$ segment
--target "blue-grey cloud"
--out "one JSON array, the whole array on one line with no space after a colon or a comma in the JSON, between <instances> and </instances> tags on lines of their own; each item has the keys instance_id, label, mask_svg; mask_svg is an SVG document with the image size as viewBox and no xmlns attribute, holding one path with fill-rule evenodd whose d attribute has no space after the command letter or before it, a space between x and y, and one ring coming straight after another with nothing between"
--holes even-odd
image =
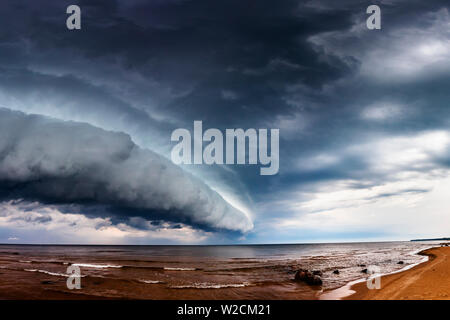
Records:
<instances>
[{"instance_id":1,"label":"blue-grey cloud","mask_svg":"<svg viewBox=\"0 0 450 320\"><path fill-rule=\"evenodd\" d=\"M152 151L142 149L135 145L127 134L108 132L87 124L61 121L36 115L29 115L0 108L0 179L1 193L4 198L16 199L20 198L35 199L48 203L77 203L89 205L106 205L116 213L136 215L151 219L155 214L161 219L185 222L216 229L247 231L252 228L252 222L246 215L226 202L222 197L202 182Z\"/></svg>"},{"instance_id":2,"label":"blue-grey cloud","mask_svg":"<svg viewBox=\"0 0 450 320\"><path fill-rule=\"evenodd\" d=\"M410 162L403 162L393 157L389 166L380 166L390 154L410 147L404 140L389 151L381 149L379 144L392 138L413 139L429 132L448 132L450 117L448 81L450 72L447 61L450 57L448 0L376 0L382 9L382 30L373 31L365 29L366 9L373 1L341 0L289 0L276 4L272 1L170 1L148 0L116 1L43 1L16 0L1 2L0 19L6 27L0 30L0 104L12 109L70 120L85 122L104 129L125 132L140 146L168 156L170 151L170 132L177 127L191 128L193 120L203 120L205 127L227 128L280 127L280 174L269 178L259 176L257 169L251 166L220 167L214 166L192 166L184 169L191 170L206 183L222 191L242 195L241 202L262 210L254 210L256 224L275 218L294 216L290 203L306 202L319 193L323 185L345 182L345 186L357 192L402 180L406 173L423 174L431 179L437 171L449 168L448 152L427 152L422 144L419 149L425 155ZM135 208L115 206L106 211L103 203L82 208L91 215L114 214L117 220L136 214L145 215ZM82 29L74 32L65 29L65 8L70 4L79 4L82 9ZM408 185L379 192L388 199L390 194L413 195L402 191L421 187ZM172 214L179 218L184 215L153 209L152 218L161 219ZM284 209L276 201L289 205ZM432 190L424 187L424 195Z\"/></svg>"}]
</instances>

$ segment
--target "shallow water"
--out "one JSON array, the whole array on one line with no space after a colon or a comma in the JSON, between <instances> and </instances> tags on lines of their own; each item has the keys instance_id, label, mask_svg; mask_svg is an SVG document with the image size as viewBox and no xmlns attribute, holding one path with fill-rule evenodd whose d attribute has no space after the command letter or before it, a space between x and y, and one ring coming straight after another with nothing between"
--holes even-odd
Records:
<instances>
[{"instance_id":1,"label":"shallow water","mask_svg":"<svg viewBox=\"0 0 450 320\"><path fill-rule=\"evenodd\" d=\"M125 298L138 299L316 299L323 291L341 287L349 282L366 276L360 271L369 266L378 266L381 273L390 273L419 262L423 257L413 254L431 246L434 242L384 242L377 243L305 244L279 245L201 246L56 246L0 245L0 298L31 299ZM295 273L299 268L322 271L323 284L319 287L313 287L293 281ZM66 286L67 275L66 268L73 263L81 268L81 290L69 290ZM339 274L334 274L333 270L339 270Z\"/></svg>"}]
</instances>

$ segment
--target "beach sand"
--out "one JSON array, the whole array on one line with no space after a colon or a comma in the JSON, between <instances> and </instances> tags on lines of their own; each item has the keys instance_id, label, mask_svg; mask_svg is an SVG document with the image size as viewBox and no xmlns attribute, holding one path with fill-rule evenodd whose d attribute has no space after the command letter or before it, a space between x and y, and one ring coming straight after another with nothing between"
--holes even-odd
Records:
<instances>
[{"instance_id":1,"label":"beach sand","mask_svg":"<svg viewBox=\"0 0 450 320\"><path fill-rule=\"evenodd\" d=\"M348 300L450 300L450 247L440 247L422 251L420 254L429 256L429 260L410 269L399 273L383 276L381 279L381 288L369 290L365 282L361 282L356 284L350 288L357 292L343 299Z\"/></svg>"}]
</instances>

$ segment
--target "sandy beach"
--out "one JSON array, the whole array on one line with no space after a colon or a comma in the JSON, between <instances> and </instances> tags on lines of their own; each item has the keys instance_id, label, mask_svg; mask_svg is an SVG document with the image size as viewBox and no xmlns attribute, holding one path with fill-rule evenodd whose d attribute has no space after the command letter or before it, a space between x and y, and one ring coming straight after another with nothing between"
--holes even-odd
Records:
<instances>
[{"instance_id":1,"label":"sandy beach","mask_svg":"<svg viewBox=\"0 0 450 320\"><path fill-rule=\"evenodd\" d=\"M366 282L362 282L355 284L350 289L357 292L343 299L350 300L446 300L450 299L450 247L440 247L422 251L420 254L429 256L429 261L416 266L408 270L399 273L383 276L381 279L381 288L377 290L376 289L370 290L366 287Z\"/></svg>"}]
</instances>

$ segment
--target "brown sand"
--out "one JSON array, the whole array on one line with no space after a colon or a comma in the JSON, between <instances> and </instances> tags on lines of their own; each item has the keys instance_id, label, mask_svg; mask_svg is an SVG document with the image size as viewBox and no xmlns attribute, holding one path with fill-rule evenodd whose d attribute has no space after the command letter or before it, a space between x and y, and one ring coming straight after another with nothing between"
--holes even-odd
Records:
<instances>
[{"instance_id":1,"label":"brown sand","mask_svg":"<svg viewBox=\"0 0 450 320\"><path fill-rule=\"evenodd\" d=\"M429 261L416 266L408 270L395 274L384 276L381 279L381 289L375 289L369 290L365 282L358 283L350 288L357 292L343 299L350 300L450 300L450 247L440 247L422 251L420 254L429 255Z\"/></svg>"}]
</instances>

